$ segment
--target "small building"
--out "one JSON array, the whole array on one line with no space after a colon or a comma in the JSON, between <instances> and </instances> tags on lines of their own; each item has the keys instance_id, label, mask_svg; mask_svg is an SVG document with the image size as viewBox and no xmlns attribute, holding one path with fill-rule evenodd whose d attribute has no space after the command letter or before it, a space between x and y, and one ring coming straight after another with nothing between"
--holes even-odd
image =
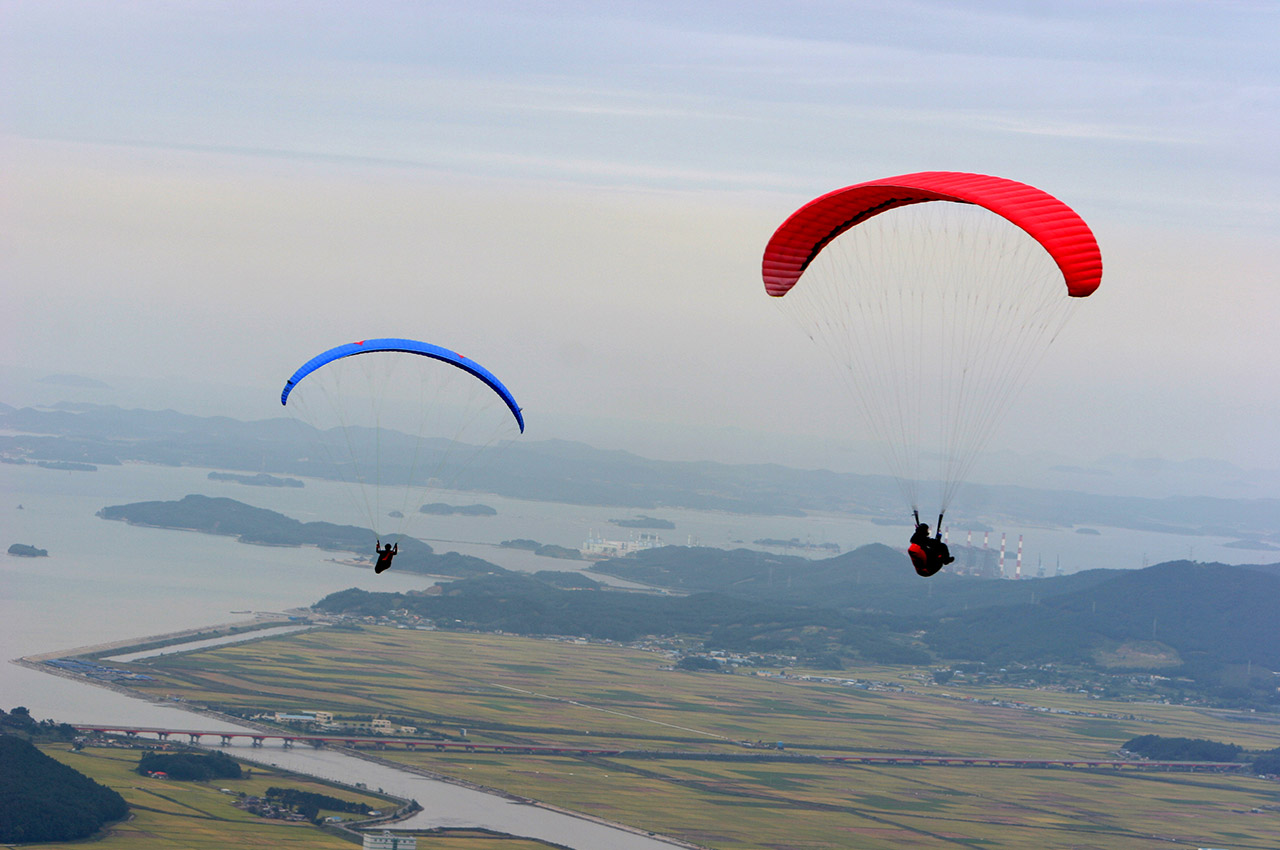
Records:
<instances>
[{"instance_id":1,"label":"small building","mask_svg":"<svg viewBox=\"0 0 1280 850\"><path fill-rule=\"evenodd\" d=\"M608 540L591 531L588 540L584 542L580 550L585 556L598 558L623 557L641 551L660 547L664 545L662 541L656 534L644 532L632 535L631 539L624 541Z\"/></svg>"},{"instance_id":2,"label":"small building","mask_svg":"<svg viewBox=\"0 0 1280 850\"><path fill-rule=\"evenodd\" d=\"M984 578L1002 578L999 566L1000 553L998 549L965 545L951 546L951 551L957 562L952 569L953 572Z\"/></svg>"},{"instance_id":3,"label":"small building","mask_svg":"<svg viewBox=\"0 0 1280 850\"><path fill-rule=\"evenodd\" d=\"M381 834L375 835L366 833L363 837L362 850L417 850L417 840L415 835L400 835L384 830Z\"/></svg>"}]
</instances>

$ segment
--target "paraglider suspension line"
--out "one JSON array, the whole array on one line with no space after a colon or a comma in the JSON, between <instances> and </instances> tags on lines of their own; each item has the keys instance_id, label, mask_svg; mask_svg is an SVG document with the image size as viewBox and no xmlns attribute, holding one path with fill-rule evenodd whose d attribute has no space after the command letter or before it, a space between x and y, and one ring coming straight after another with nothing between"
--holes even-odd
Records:
<instances>
[{"instance_id":1,"label":"paraglider suspension line","mask_svg":"<svg viewBox=\"0 0 1280 850\"><path fill-rule=\"evenodd\" d=\"M935 531L935 539L941 540L942 531L942 527L945 510L939 514ZM916 527L919 527L920 523L919 513L918 509L912 509Z\"/></svg>"}]
</instances>

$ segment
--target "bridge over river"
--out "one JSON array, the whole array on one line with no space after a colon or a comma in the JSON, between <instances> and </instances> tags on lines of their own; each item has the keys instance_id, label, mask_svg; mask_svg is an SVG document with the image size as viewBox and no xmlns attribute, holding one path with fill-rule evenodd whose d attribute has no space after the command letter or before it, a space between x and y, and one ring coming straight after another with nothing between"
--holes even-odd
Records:
<instances>
[{"instance_id":1,"label":"bridge over river","mask_svg":"<svg viewBox=\"0 0 1280 850\"><path fill-rule=\"evenodd\" d=\"M262 747L272 741L287 749L299 744L320 748L327 746L382 750L394 748L517 755L552 755L573 757L608 756L627 758L672 758L692 760L777 761L810 761L889 766L930 766L1050 769L1054 768L1204 772L1229 772L1243 770L1247 765L1233 762L1165 761L1111 759L1027 759L979 756L866 755L815 755L779 752L711 753L549 745L511 744L447 741L417 737L360 736L337 733L316 734L258 731L219 731L78 724L73 727L84 733L122 735L129 738L154 738L160 741L185 736L191 744L199 744L206 738L218 738L222 746L231 746L237 739L246 740L254 747Z\"/></svg>"},{"instance_id":2,"label":"bridge over river","mask_svg":"<svg viewBox=\"0 0 1280 850\"><path fill-rule=\"evenodd\" d=\"M298 734L287 732L243 731L215 731L142 727L75 724L74 729L87 733L123 735L127 737L152 737L165 742L171 737L187 737L190 743L199 744L207 737L220 739L222 746L230 746L237 739L248 739L252 746L260 747L271 741L279 742L285 749L300 743L316 747L337 746L356 748L388 749L392 748L449 750L473 752L582 756L595 755L618 755L625 752L619 749L590 748L532 745L493 744L447 741L417 737L363 736L338 733L318 734Z\"/></svg>"}]
</instances>

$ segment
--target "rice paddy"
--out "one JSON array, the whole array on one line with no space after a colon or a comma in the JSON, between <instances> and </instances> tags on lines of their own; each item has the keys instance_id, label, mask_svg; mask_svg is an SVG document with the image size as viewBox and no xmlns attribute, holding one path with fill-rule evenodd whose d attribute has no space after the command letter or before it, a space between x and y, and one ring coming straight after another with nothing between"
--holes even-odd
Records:
<instances>
[{"instance_id":1,"label":"rice paddy","mask_svg":"<svg viewBox=\"0 0 1280 850\"><path fill-rule=\"evenodd\" d=\"M1058 768L887 766L807 761L741 760L743 756L917 754L1024 759L1108 758L1127 739L1142 734L1210 738L1260 750L1280 745L1280 726L1258 718L1165 705L1114 703L1063 692L935 687L905 669L871 668L840 674L892 684L882 691L792 678L677 672L660 653L621 647L516 637L369 627L362 630L327 629L155 660L146 666L159 692L239 711L328 711L352 717L382 716L454 742L520 744L627 750L626 756L564 756L387 748L380 757L709 847L733 850L760 848L939 848L968 845L992 848L1145 848L1175 844L1267 850L1280 846L1280 784L1245 775Z\"/></svg>"}]
</instances>

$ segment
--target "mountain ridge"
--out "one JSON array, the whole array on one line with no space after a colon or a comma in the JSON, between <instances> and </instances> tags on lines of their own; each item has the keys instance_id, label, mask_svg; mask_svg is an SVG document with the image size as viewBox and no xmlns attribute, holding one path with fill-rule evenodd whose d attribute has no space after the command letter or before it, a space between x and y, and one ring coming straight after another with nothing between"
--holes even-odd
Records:
<instances>
[{"instance_id":1,"label":"mountain ridge","mask_svg":"<svg viewBox=\"0 0 1280 850\"><path fill-rule=\"evenodd\" d=\"M569 440L517 442L503 448L501 466L458 469L452 487L514 498L650 510L671 507L767 515L802 515L809 512L847 513L893 524L909 525L895 484L890 477L794 468L771 463L729 464L712 461L654 461L623 450L603 450ZM109 406L77 404L50 410L0 408L0 427L17 433L0 437L0 454L11 457L112 465L127 461L333 478L332 465L308 460L303 443L325 437L286 417L245 422L227 417L201 417L171 411L126 410ZM1096 525L1184 534L1236 537L1253 544L1280 546L1280 498L1228 499L1183 496L1158 499L974 483L966 486L952 516L996 515L1006 521L1071 527ZM387 453L414 456L404 434L388 440Z\"/></svg>"}]
</instances>

